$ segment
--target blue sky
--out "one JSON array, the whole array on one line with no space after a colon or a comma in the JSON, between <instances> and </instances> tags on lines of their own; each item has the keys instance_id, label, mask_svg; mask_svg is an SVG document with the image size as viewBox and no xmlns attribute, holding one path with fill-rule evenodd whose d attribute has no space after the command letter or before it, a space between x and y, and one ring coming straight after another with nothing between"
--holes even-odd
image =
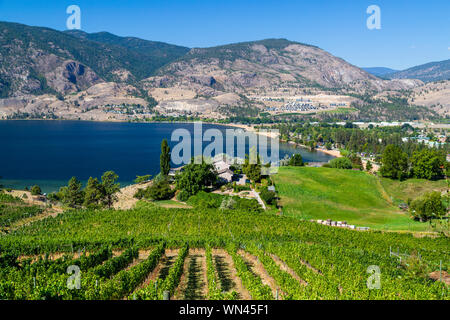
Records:
<instances>
[{"instance_id":1,"label":"blue sky","mask_svg":"<svg viewBox=\"0 0 450 320\"><path fill-rule=\"evenodd\" d=\"M401 69L433 61L450 59L450 0L444 0L301 0L292 1L274 0L121 0L48 0L44 1L28 0L0 0L0 20L53 28L59 30L65 30L67 17L66 9L69 5L76 4L81 8L81 29L87 32L107 31L122 36L136 36L144 39L162 41L192 47L205 47L243 41L256 40L267 38L283 38L315 45L358 66L380 66ZM367 15L366 8L374 4L381 8L381 30L369 30L366 26Z\"/></svg>"}]
</instances>

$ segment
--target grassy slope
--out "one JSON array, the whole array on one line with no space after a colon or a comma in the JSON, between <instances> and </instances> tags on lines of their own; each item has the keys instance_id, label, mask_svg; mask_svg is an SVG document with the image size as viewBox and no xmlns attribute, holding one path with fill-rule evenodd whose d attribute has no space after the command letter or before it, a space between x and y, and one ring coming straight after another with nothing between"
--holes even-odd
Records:
<instances>
[{"instance_id":1,"label":"grassy slope","mask_svg":"<svg viewBox=\"0 0 450 320\"><path fill-rule=\"evenodd\" d=\"M308 219L332 219L336 221L343 221L360 226L367 226L375 229L427 231L428 225L412 221L407 214L399 210L392 202L389 195L385 192L375 177L363 172L337 169L300 167L302 168L282 167L274 178L280 195L284 213L290 216Z\"/></svg>"},{"instance_id":2,"label":"grassy slope","mask_svg":"<svg viewBox=\"0 0 450 320\"><path fill-rule=\"evenodd\" d=\"M392 200L395 204L403 203L407 202L408 198L414 199L428 192L435 191L443 192L443 191L447 190L447 184L446 180L432 181L427 180L423 179L410 179L403 181L398 181L385 178L381 178L381 183L383 187L390 196Z\"/></svg>"}]
</instances>

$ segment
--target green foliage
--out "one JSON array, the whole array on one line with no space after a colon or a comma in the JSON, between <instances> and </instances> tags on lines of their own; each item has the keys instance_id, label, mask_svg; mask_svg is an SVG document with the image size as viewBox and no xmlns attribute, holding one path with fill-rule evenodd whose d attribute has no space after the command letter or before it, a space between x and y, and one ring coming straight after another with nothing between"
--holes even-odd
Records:
<instances>
[{"instance_id":1,"label":"green foliage","mask_svg":"<svg viewBox=\"0 0 450 320\"><path fill-rule=\"evenodd\" d=\"M253 300L274 300L271 290L269 286L263 284L261 279L250 270L248 265L246 264L244 260L238 253L236 247L231 246L228 250L229 254L231 255L238 275L241 279L244 285L250 293Z\"/></svg>"},{"instance_id":2,"label":"green foliage","mask_svg":"<svg viewBox=\"0 0 450 320\"><path fill-rule=\"evenodd\" d=\"M170 170L170 148L166 139L164 139L161 144L160 164L160 171L163 176L167 176Z\"/></svg>"},{"instance_id":3,"label":"green foliage","mask_svg":"<svg viewBox=\"0 0 450 320\"><path fill-rule=\"evenodd\" d=\"M270 205L275 203L276 201L276 196L275 192L271 191L268 190L267 187L265 189L264 187L260 193L260 196L266 203Z\"/></svg>"},{"instance_id":4,"label":"green foliage","mask_svg":"<svg viewBox=\"0 0 450 320\"><path fill-rule=\"evenodd\" d=\"M261 208L258 202L254 199L247 199L236 196L231 197L213 193L209 193L201 191L193 196L191 196L187 202L190 205L196 208L207 209L220 209L224 210L226 209L230 210L232 209L244 212L260 212Z\"/></svg>"},{"instance_id":5,"label":"green foliage","mask_svg":"<svg viewBox=\"0 0 450 320\"><path fill-rule=\"evenodd\" d=\"M84 199L84 193L82 189L82 184L76 177L72 177L69 181L68 186L66 187L62 187L59 192L61 196L60 197L63 203L68 206L72 208L80 207L83 203Z\"/></svg>"},{"instance_id":6,"label":"green foliage","mask_svg":"<svg viewBox=\"0 0 450 320\"><path fill-rule=\"evenodd\" d=\"M126 267L128 265L133 262L133 260L138 258L139 252L137 247L132 247L127 249L119 256L108 260L104 263L94 268L92 272L100 277L105 278L111 278L115 274Z\"/></svg>"},{"instance_id":7,"label":"green foliage","mask_svg":"<svg viewBox=\"0 0 450 320\"><path fill-rule=\"evenodd\" d=\"M120 191L120 184L116 182L118 178L118 175L113 171L106 171L102 176L101 180L102 180L101 184L102 192L102 200L103 204L107 206L109 208L111 208L112 204L117 200L116 192Z\"/></svg>"},{"instance_id":8,"label":"green foliage","mask_svg":"<svg viewBox=\"0 0 450 320\"><path fill-rule=\"evenodd\" d=\"M367 171L371 171L373 167L373 166L370 160L367 160L366 165L366 169Z\"/></svg>"},{"instance_id":9,"label":"green foliage","mask_svg":"<svg viewBox=\"0 0 450 320\"><path fill-rule=\"evenodd\" d=\"M246 156L246 157L242 170L243 172L251 181L256 182L260 182L261 178L261 168L262 168L259 154L255 154L257 153L253 151L249 151L251 152L250 156Z\"/></svg>"},{"instance_id":10,"label":"green foliage","mask_svg":"<svg viewBox=\"0 0 450 320\"><path fill-rule=\"evenodd\" d=\"M382 165L380 169L380 173L383 177L387 177L393 179L404 180L408 175L408 158L406 153L402 151L400 147L393 145L388 145L385 149L382 156Z\"/></svg>"},{"instance_id":11,"label":"green foliage","mask_svg":"<svg viewBox=\"0 0 450 320\"><path fill-rule=\"evenodd\" d=\"M295 154L290 158L289 163L290 166L304 166L304 163L301 154L297 153L298 154Z\"/></svg>"},{"instance_id":12,"label":"green foliage","mask_svg":"<svg viewBox=\"0 0 450 320\"><path fill-rule=\"evenodd\" d=\"M174 196L174 192L171 188L170 184L167 179L162 179L155 182L150 186L145 189L140 189L136 192L135 197L139 199L145 198L146 199L159 201L160 200L166 200L170 199Z\"/></svg>"},{"instance_id":13,"label":"green foliage","mask_svg":"<svg viewBox=\"0 0 450 320\"><path fill-rule=\"evenodd\" d=\"M177 199L180 201L185 202L189 199L190 195L188 191L184 190L181 190L177 195Z\"/></svg>"},{"instance_id":14,"label":"green foliage","mask_svg":"<svg viewBox=\"0 0 450 320\"><path fill-rule=\"evenodd\" d=\"M336 158L329 161L329 165L331 168L344 169L352 169L353 166L351 161L349 158L345 157L338 157L340 158Z\"/></svg>"},{"instance_id":15,"label":"green foliage","mask_svg":"<svg viewBox=\"0 0 450 320\"><path fill-rule=\"evenodd\" d=\"M34 195L41 195L42 192L41 189L38 185L34 185L31 189L31 194Z\"/></svg>"},{"instance_id":16,"label":"green foliage","mask_svg":"<svg viewBox=\"0 0 450 320\"><path fill-rule=\"evenodd\" d=\"M144 175L142 176L136 176L136 179L133 181L137 184L139 184L149 181L151 177L151 175Z\"/></svg>"},{"instance_id":17,"label":"green foliage","mask_svg":"<svg viewBox=\"0 0 450 320\"><path fill-rule=\"evenodd\" d=\"M88 181L87 185L84 191L84 200L83 205L87 208L93 209L95 208L99 208L101 205L102 193L102 189L100 184L97 178L94 178L90 177Z\"/></svg>"},{"instance_id":18,"label":"green foliage","mask_svg":"<svg viewBox=\"0 0 450 320\"><path fill-rule=\"evenodd\" d=\"M176 181L176 190L184 191L190 195L194 195L200 191L205 190L210 186L215 184L217 181L217 176L213 165L207 163L203 161L199 164L194 163L193 158L191 163L186 165L181 173L180 173L175 177Z\"/></svg>"},{"instance_id":19,"label":"green foliage","mask_svg":"<svg viewBox=\"0 0 450 320\"><path fill-rule=\"evenodd\" d=\"M414 152L411 158L412 174L415 178L421 178L430 180L434 180L440 178L444 175L443 169L446 162L445 160L445 156L443 153L433 149L422 149L424 150Z\"/></svg>"},{"instance_id":20,"label":"green foliage","mask_svg":"<svg viewBox=\"0 0 450 320\"><path fill-rule=\"evenodd\" d=\"M412 201L410 206L410 210L411 214L414 219L422 221L426 221L433 218L440 218L444 216L447 212L446 208L443 204L441 194L438 192L430 192Z\"/></svg>"}]
</instances>

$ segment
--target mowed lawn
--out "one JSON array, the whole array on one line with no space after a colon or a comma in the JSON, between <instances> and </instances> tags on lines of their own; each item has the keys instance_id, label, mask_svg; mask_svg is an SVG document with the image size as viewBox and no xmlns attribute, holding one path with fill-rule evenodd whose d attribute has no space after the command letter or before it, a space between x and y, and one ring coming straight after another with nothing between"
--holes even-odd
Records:
<instances>
[{"instance_id":1,"label":"mowed lawn","mask_svg":"<svg viewBox=\"0 0 450 320\"><path fill-rule=\"evenodd\" d=\"M280 203L283 207L284 214L304 219L331 219L335 221L346 221L357 226L366 226L374 229L397 230L428 231L428 224L416 222L409 218L408 213L397 208L391 200L391 196L386 193L377 178L364 172L338 169L305 167L281 167L278 174L273 177L280 197Z\"/></svg>"}]
</instances>

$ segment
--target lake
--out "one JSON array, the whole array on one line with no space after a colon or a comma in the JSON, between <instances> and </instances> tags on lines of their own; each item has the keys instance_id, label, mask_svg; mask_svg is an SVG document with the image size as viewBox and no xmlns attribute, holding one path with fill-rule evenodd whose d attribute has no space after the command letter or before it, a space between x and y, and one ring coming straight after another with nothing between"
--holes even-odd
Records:
<instances>
[{"instance_id":1,"label":"lake","mask_svg":"<svg viewBox=\"0 0 450 320\"><path fill-rule=\"evenodd\" d=\"M179 142L170 142L171 134L175 129L184 128L193 133L194 123L138 123L116 122L61 121L3 120L0 124L0 140L1 144L0 153L0 183L9 188L22 189L36 184L40 186L44 193L58 190L61 186L66 185L69 179L74 176L84 182L91 176L100 178L103 172L113 170L118 174L121 185L130 185L137 175L150 174L154 176L159 172L160 143L165 137L169 142L171 148ZM279 150L280 160L287 154L300 153L306 162L326 162L334 157L319 151L313 152L284 143L280 143ZM223 132L231 127L209 124L203 124L203 132L208 129L213 128ZM208 145L209 141L203 144Z\"/></svg>"}]
</instances>

